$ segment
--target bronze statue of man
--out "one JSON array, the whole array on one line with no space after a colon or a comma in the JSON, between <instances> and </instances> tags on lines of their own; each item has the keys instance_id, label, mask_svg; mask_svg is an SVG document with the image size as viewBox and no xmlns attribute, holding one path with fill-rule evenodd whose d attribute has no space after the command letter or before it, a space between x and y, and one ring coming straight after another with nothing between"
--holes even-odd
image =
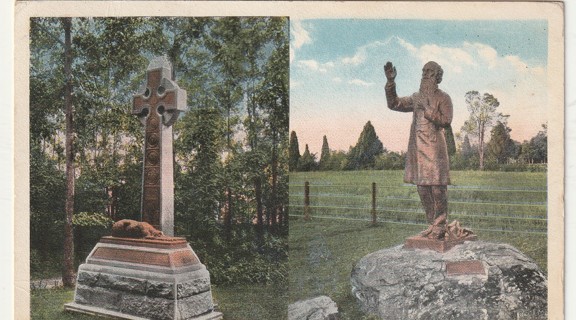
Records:
<instances>
[{"instance_id":1,"label":"bronze statue of man","mask_svg":"<svg viewBox=\"0 0 576 320\"><path fill-rule=\"evenodd\" d=\"M443 70L436 62L430 61L423 66L420 90L410 96L404 97L398 97L396 91L396 85L394 81L397 74L396 69L391 62L387 62L384 69L387 80L385 87L388 108L395 111L404 112L412 112L413 116L407 152L404 181L416 185L423 206L425 210L429 227L421 233L422 236L435 239L443 239L446 232L447 215L448 211L447 186L450 182L449 171L449 160L444 130L451 125L453 114L453 107L450 96L439 89L438 84L442 82Z\"/></svg>"}]
</instances>

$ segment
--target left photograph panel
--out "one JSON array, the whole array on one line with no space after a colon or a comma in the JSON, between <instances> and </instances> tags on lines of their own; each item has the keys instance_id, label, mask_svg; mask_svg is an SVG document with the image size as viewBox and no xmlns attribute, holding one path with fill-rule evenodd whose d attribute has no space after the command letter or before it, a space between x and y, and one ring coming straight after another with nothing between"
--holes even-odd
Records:
<instances>
[{"instance_id":1,"label":"left photograph panel","mask_svg":"<svg viewBox=\"0 0 576 320\"><path fill-rule=\"evenodd\" d=\"M287 291L289 60L289 19L285 17L34 17L29 19L29 234L30 319L98 319L102 316L130 319L287 319Z\"/></svg>"}]
</instances>

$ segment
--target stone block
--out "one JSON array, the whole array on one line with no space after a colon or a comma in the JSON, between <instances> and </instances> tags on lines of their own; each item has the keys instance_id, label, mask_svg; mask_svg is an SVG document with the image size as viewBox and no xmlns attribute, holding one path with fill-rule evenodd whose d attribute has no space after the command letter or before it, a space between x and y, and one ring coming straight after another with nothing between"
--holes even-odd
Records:
<instances>
[{"instance_id":1,"label":"stone block","mask_svg":"<svg viewBox=\"0 0 576 320\"><path fill-rule=\"evenodd\" d=\"M114 290L131 293L144 295L146 293L146 289L147 281L144 279L140 279L109 274L101 273L96 285L97 286L105 288L110 288Z\"/></svg>"},{"instance_id":2,"label":"stone block","mask_svg":"<svg viewBox=\"0 0 576 320\"><path fill-rule=\"evenodd\" d=\"M200 278L185 282L177 284L177 299L181 299L195 295L199 293L205 292L210 290L210 280L207 276L206 278Z\"/></svg>"},{"instance_id":3,"label":"stone block","mask_svg":"<svg viewBox=\"0 0 576 320\"><path fill-rule=\"evenodd\" d=\"M96 287L92 287L81 285L77 285L75 295L75 303L89 305L102 308L116 311L120 310L121 292Z\"/></svg>"},{"instance_id":4,"label":"stone block","mask_svg":"<svg viewBox=\"0 0 576 320\"><path fill-rule=\"evenodd\" d=\"M99 278L100 273L82 271L80 269L77 278L77 283L89 286L95 286Z\"/></svg>"},{"instance_id":5,"label":"stone block","mask_svg":"<svg viewBox=\"0 0 576 320\"><path fill-rule=\"evenodd\" d=\"M150 280L147 282L146 293L147 296L153 298L157 297L162 298L172 299L174 296L174 283L169 282L154 281Z\"/></svg>"},{"instance_id":6,"label":"stone block","mask_svg":"<svg viewBox=\"0 0 576 320\"><path fill-rule=\"evenodd\" d=\"M178 300L177 309L179 317L178 319L189 319L193 317L201 315L208 312L212 311L214 307L212 300L212 295L210 291L209 291L185 298L181 300Z\"/></svg>"},{"instance_id":7,"label":"stone block","mask_svg":"<svg viewBox=\"0 0 576 320\"><path fill-rule=\"evenodd\" d=\"M169 320L174 319L174 302L175 301L161 298L144 297L139 295L126 294L121 297L121 312L127 314L134 315L148 319Z\"/></svg>"}]
</instances>

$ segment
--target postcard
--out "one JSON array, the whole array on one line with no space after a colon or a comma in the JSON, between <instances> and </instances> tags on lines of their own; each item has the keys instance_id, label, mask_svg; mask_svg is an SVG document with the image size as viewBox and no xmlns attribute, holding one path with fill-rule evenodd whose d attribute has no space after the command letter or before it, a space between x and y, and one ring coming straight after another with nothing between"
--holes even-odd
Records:
<instances>
[{"instance_id":1,"label":"postcard","mask_svg":"<svg viewBox=\"0 0 576 320\"><path fill-rule=\"evenodd\" d=\"M305 319L321 303L324 319L421 319L449 317L562 319L564 310L564 6L562 2L407 2L49 1L22 1L15 4L15 195L15 318L20 319L93 319L89 314L144 318Z\"/></svg>"}]
</instances>

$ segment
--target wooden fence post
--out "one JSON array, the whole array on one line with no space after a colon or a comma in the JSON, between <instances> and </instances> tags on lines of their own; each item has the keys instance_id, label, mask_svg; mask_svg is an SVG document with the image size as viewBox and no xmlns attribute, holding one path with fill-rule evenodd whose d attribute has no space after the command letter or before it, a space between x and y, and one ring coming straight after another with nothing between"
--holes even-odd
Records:
<instances>
[{"instance_id":1,"label":"wooden fence post","mask_svg":"<svg viewBox=\"0 0 576 320\"><path fill-rule=\"evenodd\" d=\"M310 220L310 208L309 210L310 202L310 197L309 182L307 181L305 182L304 195L304 218L306 221Z\"/></svg>"},{"instance_id":2,"label":"wooden fence post","mask_svg":"<svg viewBox=\"0 0 576 320\"><path fill-rule=\"evenodd\" d=\"M372 216L372 225L374 225L377 223L376 208L376 184L374 181L372 184L372 208L371 212Z\"/></svg>"}]
</instances>

